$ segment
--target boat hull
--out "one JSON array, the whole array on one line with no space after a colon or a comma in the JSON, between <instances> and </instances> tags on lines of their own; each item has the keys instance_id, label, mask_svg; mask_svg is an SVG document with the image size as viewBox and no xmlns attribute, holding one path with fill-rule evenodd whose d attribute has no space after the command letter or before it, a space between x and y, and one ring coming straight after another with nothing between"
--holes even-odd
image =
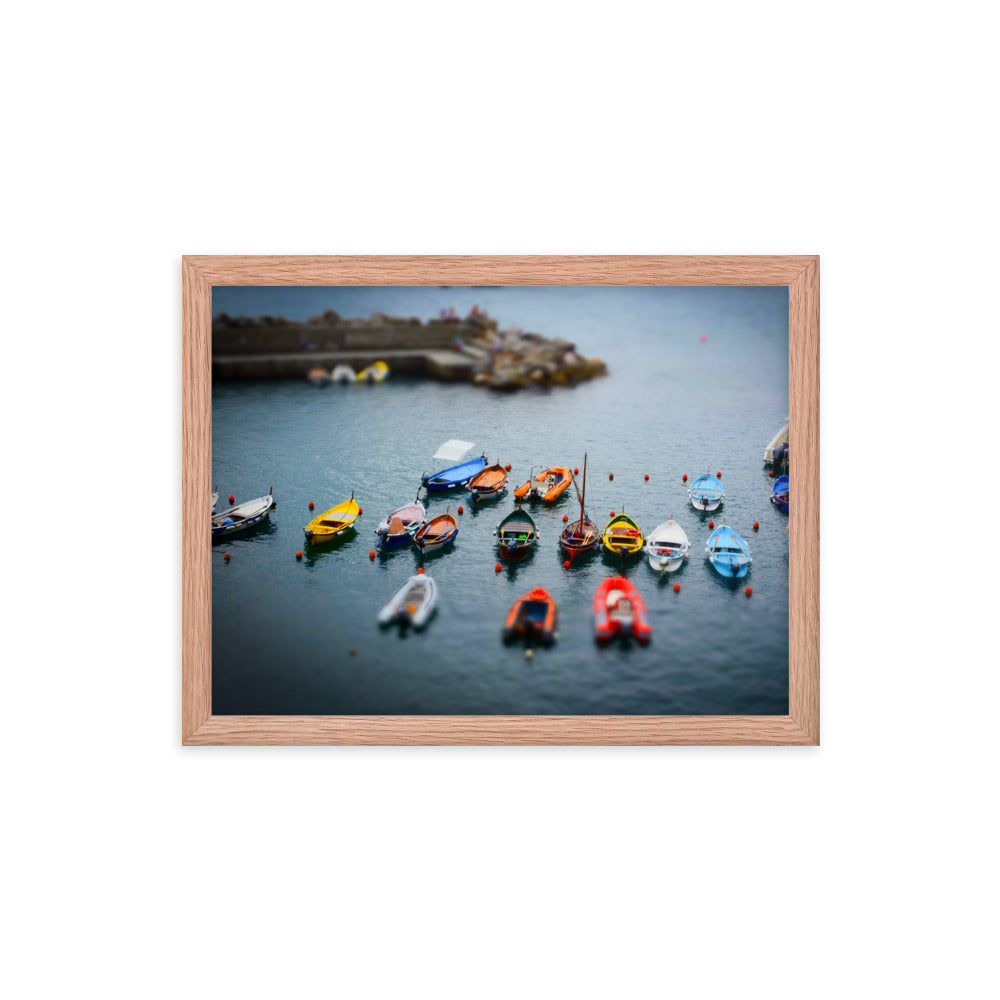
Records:
<instances>
[{"instance_id":1,"label":"boat hull","mask_svg":"<svg viewBox=\"0 0 1000 1000\"><path fill-rule=\"evenodd\" d=\"M273 497L266 496L237 505L212 516L211 535L213 539L219 539L248 529L258 524L266 518L274 505Z\"/></svg>"},{"instance_id":2,"label":"boat hull","mask_svg":"<svg viewBox=\"0 0 1000 1000\"><path fill-rule=\"evenodd\" d=\"M457 523L452 515L445 514L432 519L420 527L413 536L413 542L422 554L440 549L453 545L457 537L458 531Z\"/></svg>"},{"instance_id":3,"label":"boat hull","mask_svg":"<svg viewBox=\"0 0 1000 1000\"><path fill-rule=\"evenodd\" d=\"M440 471L430 475L423 476L421 484L428 493L437 492L444 492L465 487L473 477L482 471L486 466L486 458L483 456Z\"/></svg>"},{"instance_id":4,"label":"boat hull","mask_svg":"<svg viewBox=\"0 0 1000 1000\"><path fill-rule=\"evenodd\" d=\"M633 556L640 552L644 543L644 538L641 530L633 520L625 515L619 514L607 523L602 534L602 541L605 551L611 554L625 558Z\"/></svg>"},{"instance_id":5,"label":"boat hull","mask_svg":"<svg viewBox=\"0 0 1000 1000\"><path fill-rule=\"evenodd\" d=\"M721 526L712 532L706 545L706 551L709 559L716 571L726 579L741 579L747 576L752 559L747 544L737 533L727 526Z\"/></svg>"},{"instance_id":6,"label":"boat hull","mask_svg":"<svg viewBox=\"0 0 1000 1000\"><path fill-rule=\"evenodd\" d=\"M652 569L662 574L676 571L681 567L690 547L690 543L685 533L678 523L671 518L652 531L647 539L644 551L647 555L649 564Z\"/></svg>"}]
</instances>

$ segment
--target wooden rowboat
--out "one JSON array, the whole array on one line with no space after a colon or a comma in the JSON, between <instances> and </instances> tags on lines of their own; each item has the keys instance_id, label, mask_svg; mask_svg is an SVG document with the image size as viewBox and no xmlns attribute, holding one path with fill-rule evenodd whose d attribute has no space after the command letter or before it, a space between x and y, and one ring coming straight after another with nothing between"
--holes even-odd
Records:
<instances>
[{"instance_id":1,"label":"wooden rowboat","mask_svg":"<svg viewBox=\"0 0 1000 1000\"><path fill-rule=\"evenodd\" d=\"M422 503L415 502L398 509L390 514L380 522L375 531L378 547L384 549L398 548L409 544L413 535L424 521L426 516L426 511Z\"/></svg>"},{"instance_id":2,"label":"wooden rowboat","mask_svg":"<svg viewBox=\"0 0 1000 1000\"><path fill-rule=\"evenodd\" d=\"M413 537L413 542L422 553L453 544L458 534L458 525L455 517L447 512L427 521L417 529Z\"/></svg>"},{"instance_id":3,"label":"wooden rowboat","mask_svg":"<svg viewBox=\"0 0 1000 1000\"><path fill-rule=\"evenodd\" d=\"M268 495L244 502L226 509L216 514L211 514L211 534L213 538L217 538L241 531L261 522L276 504L270 492Z\"/></svg>"},{"instance_id":4,"label":"wooden rowboat","mask_svg":"<svg viewBox=\"0 0 1000 1000\"><path fill-rule=\"evenodd\" d=\"M354 528L354 523L360 512L360 507L353 497L353 492L352 497L330 509L315 518L305 526L304 531L307 543L314 544L327 542L343 535Z\"/></svg>"},{"instance_id":5,"label":"wooden rowboat","mask_svg":"<svg viewBox=\"0 0 1000 1000\"><path fill-rule=\"evenodd\" d=\"M507 472L500 463L485 468L470 479L468 485L471 496L474 502L492 498L498 496L503 490L507 481Z\"/></svg>"},{"instance_id":6,"label":"wooden rowboat","mask_svg":"<svg viewBox=\"0 0 1000 1000\"><path fill-rule=\"evenodd\" d=\"M642 532L634 521L625 514L621 513L612 518L605 527L602 536L604 546L607 551L624 557L635 554L641 550L644 540Z\"/></svg>"},{"instance_id":7,"label":"wooden rowboat","mask_svg":"<svg viewBox=\"0 0 1000 1000\"><path fill-rule=\"evenodd\" d=\"M497 537L501 556L513 560L523 559L534 546L538 538L537 529L534 521L526 511L519 508L511 512L498 525L493 534Z\"/></svg>"}]
</instances>

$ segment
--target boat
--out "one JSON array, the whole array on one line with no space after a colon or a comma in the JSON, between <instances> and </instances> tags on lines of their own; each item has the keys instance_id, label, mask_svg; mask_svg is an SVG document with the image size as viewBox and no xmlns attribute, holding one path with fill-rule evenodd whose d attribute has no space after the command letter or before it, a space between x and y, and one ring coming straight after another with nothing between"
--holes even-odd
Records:
<instances>
[{"instance_id":1,"label":"boat","mask_svg":"<svg viewBox=\"0 0 1000 1000\"><path fill-rule=\"evenodd\" d=\"M502 465L496 464L485 468L469 479L468 488L474 502L494 498L502 492L507 482L507 474Z\"/></svg>"},{"instance_id":2,"label":"boat","mask_svg":"<svg viewBox=\"0 0 1000 1000\"><path fill-rule=\"evenodd\" d=\"M388 378L389 372L388 365L383 361L376 361L371 365L363 369L357 373L356 380L359 382L375 383L384 381Z\"/></svg>"},{"instance_id":3,"label":"boat","mask_svg":"<svg viewBox=\"0 0 1000 1000\"><path fill-rule=\"evenodd\" d=\"M333 540L354 528L354 523L360 512L360 507L353 497L353 491L351 498L337 505L316 517L305 526L304 531L307 543L321 543Z\"/></svg>"},{"instance_id":4,"label":"boat","mask_svg":"<svg viewBox=\"0 0 1000 1000\"><path fill-rule=\"evenodd\" d=\"M338 383L351 384L356 382L356 374L351 366L344 364L339 364L332 369L331 378L333 382Z\"/></svg>"},{"instance_id":5,"label":"boat","mask_svg":"<svg viewBox=\"0 0 1000 1000\"><path fill-rule=\"evenodd\" d=\"M219 498L219 493L217 487L212 493L211 496L211 511L214 512L216 506Z\"/></svg>"},{"instance_id":6,"label":"boat","mask_svg":"<svg viewBox=\"0 0 1000 1000\"><path fill-rule=\"evenodd\" d=\"M501 556L507 559L516 560L523 559L539 539L535 523L528 513L520 508L516 508L500 522L493 533L497 537Z\"/></svg>"},{"instance_id":7,"label":"boat","mask_svg":"<svg viewBox=\"0 0 1000 1000\"><path fill-rule=\"evenodd\" d=\"M624 557L637 553L642 549L644 541L643 533L635 522L625 514L621 513L613 517L604 528L602 538L605 549L609 552L619 554Z\"/></svg>"},{"instance_id":8,"label":"boat","mask_svg":"<svg viewBox=\"0 0 1000 1000\"><path fill-rule=\"evenodd\" d=\"M385 517L379 524L375 530L378 548L386 549L397 548L409 544L413 535L426 518L426 511L422 503L415 502L398 509Z\"/></svg>"},{"instance_id":9,"label":"boat","mask_svg":"<svg viewBox=\"0 0 1000 1000\"><path fill-rule=\"evenodd\" d=\"M709 471L697 477L693 482L688 490L690 500L695 509L706 511L714 511L719 507L724 498L724 491L720 479Z\"/></svg>"},{"instance_id":10,"label":"boat","mask_svg":"<svg viewBox=\"0 0 1000 1000\"><path fill-rule=\"evenodd\" d=\"M541 499L547 502L554 502L566 491L573 479L572 469L565 467L551 467L532 477L514 490L515 497L519 499Z\"/></svg>"},{"instance_id":11,"label":"boat","mask_svg":"<svg viewBox=\"0 0 1000 1000\"><path fill-rule=\"evenodd\" d=\"M432 474L423 476L421 483L428 493L435 492L441 492L458 488L467 485L472 478L486 467L487 460L485 456L480 456L460 463Z\"/></svg>"},{"instance_id":12,"label":"boat","mask_svg":"<svg viewBox=\"0 0 1000 1000\"><path fill-rule=\"evenodd\" d=\"M749 569L751 558L747 543L730 527L723 525L714 530L709 537L706 547L709 559L715 568L722 576L735 579L745 577Z\"/></svg>"},{"instance_id":13,"label":"boat","mask_svg":"<svg viewBox=\"0 0 1000 1000\"><path fill-rule=\"evenodd\" d=\"M690 548L690 542L682 527L671 516L668 520L657 526L647 537L645 548L650 567L661 572L672 572L679 569Z\"/></svg>"},{"instance_id":14,"label":"boat","mask_svg":"<svg viewBox=\"0 0 1000 1000\"><path fill-rule=\"evenodd\" d=\"M586 475L587 469L587 455L585 455L582 492L578 491L580 502L580 517L568 525L561 533L559 542L561 546L571 559L578 555L592 551L599 545L601 537L598 525L587 516L585 509Z\"/></svg>"},{"instance_id":15,"label":"boat","mask_svg":"<svg viewBox=\"0 0 1000 1000\"><path fill-rule=\"evenodd\" d=\"M307 378L314 386L325 386L330 384L332 380L330 373L320 366L315 366L308 371Z\"/></svg>"},{"instance_id":16,"label":"boat","mask_svg":"<svg viewBox=\"0 0 1000 1000\"><path fill-rule=\"evenodd\" d=\"M213 538L225 536L248 528L262 521L276 504L270 491L268 495L246 501L226 509L211 516L211 534Z\"/></svg>"},{"instance_id":17,"label":"boat","mask_svg":"<svg viewBox=\"0 0 1000 1000\"><path fill-rule=\"evenodd\" d=\"M397 621L401 624L410 624L419 629L425 625L433 612L437 598L437 586L432 577L424 574L413 574L380 611L377 620L383 626Z\"/></svg>"},{"instance_id":18,"label":"boat","mask_svg":"<svg viewBox=\"0 0 1000 1000\"><path fill-rule=\"evenodd\" d=\"M538 587L519 598L510 610L502 631L504 640L509 641L517 637L536 639L547 645L554 640L557 615L557 604L544 588Z\"/></svg>"},{"instance_id":19,"label":"boat","mask_svg":"<svg viewBox=\"0 0 1000 1000\"><path fill-rule=\"evenodd\" d=\"M422 554L454 543L458 533L457 519L447 512L423 523L413 535L413 541Z\"/></svg>"},{"instance_id":20,"label":"boat","mask_svg":"<svg viewBox=\"0 0 1000 1000\"><path fill-rule=\"evenodd\" d=\"M786 417L785 423L766 446L763 453L763 461L769 464L781 461L787 454L787 448L789 441L789 419ZM775 453L781 449L781 454L777 456Z\"/></svg>"},{"instance_id":21,"label":"boat","mask_svg":"<svg viewBox=\"0 0 1000 1000\"><path fill-rule=\"evenodd\" d=\"M633 637L642 642L650 641L652 630L645 602L635 587L623 576L608 577L600 583L595 593L593 603L596 636L600 640L607 640L617 635L623 637Z\"/></svg>"},{"instance_id":22,"label":"boat","mask_svg":"<svg viewBox=\"0 0 1000 1000\"><path fill-rule=\"evenodd\" d=\"M783 475L775 481L772 490L772 502L781 509L787 512L789 509L789 475Z\"/></svg>"}]
</instances>

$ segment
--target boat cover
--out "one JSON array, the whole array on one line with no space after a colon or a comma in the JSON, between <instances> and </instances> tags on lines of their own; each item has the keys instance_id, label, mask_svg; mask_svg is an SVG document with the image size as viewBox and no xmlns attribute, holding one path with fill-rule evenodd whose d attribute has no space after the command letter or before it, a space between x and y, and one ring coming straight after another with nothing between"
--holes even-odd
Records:
<instances>
[{"instance_id":1,"label":"boat cover","mask_svg":"<svg viewBox=\"0 0 1000 1000\"><path fill-rule=\"evenodd\" d=\"M473 442L469 442L456 439L450 439L440 446L436 453L432 456L432 460L437 460L457 462L466 456L475 446Z\"/></svg>"}]
</instances>

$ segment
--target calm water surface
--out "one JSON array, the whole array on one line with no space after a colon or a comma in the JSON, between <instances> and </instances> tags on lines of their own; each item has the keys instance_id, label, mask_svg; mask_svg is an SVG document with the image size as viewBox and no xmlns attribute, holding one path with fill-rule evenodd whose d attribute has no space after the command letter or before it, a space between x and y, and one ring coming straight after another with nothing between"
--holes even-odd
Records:
<instances>
[{"instance_id":1,"label":"calm water surface","mask_svg":"<svg viewBox=\"0 0 1000 1000\"><path fill-rule=\"evenodd\" d=\"M786 714L788 698L788 517L773 507L761 451L788 414L788 302L785 288L421 288L216 288L213 310L304 319L331 306L347 317L380 311L426 318L451 305L462 315L476 302L501 322L574 341L584 355L605 358L611 375L573 388L532 389L505 396L474 387L395 378L382 385L313 387L303 380L213 384L213 481L224 498L250 499L273 487L278 506L263 526L213 547L213 713L224 714ZM498 573L493 527L513 508L512 485L525 481L533 464L582 466L588 452L587 508L599 526L623 509L647 532L673 514L693 543L683 569L660 579L643 558L630 561L625 573L645 598L654 631L650 645L594 643L591 602L599 581L620 566L597 553L565 570L558 541L563 515L578 517L579 505L571 488L555 506L529 505L541 536L533 556ZM424 633L376 626L376 613L420 563L415 548L368 560L378 520L413 498L438 446L451 436L473 441L494 461L513 464L507 495L473 509L465 492L424 500L430 515L465 506L454 550L428 555L423 563L440 587L437 611ZM504 646L499 631L515 599L537 585L548 589L559 605L558 641L526 660L523 645ZM749 577L737 585L720 578L704 556L710 518L730 525L748 540L754 560ZM312 516L352 495L364 508L356 533L337 546L309 553L301 530ZM709 469L722 471L727 500L714 515L694 511L682 481Z\"/></svg>"}]
</instances>

